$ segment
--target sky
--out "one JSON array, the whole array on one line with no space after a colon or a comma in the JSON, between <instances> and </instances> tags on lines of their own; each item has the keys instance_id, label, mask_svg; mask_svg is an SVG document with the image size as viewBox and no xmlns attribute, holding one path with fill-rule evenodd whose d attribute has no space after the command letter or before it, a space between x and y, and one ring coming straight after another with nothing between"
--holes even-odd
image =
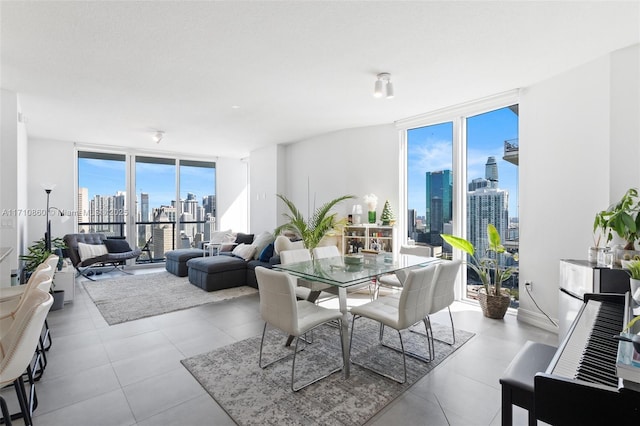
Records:
<instances>
[{"instance_id":1,"label":"sky","mask_svg":"<svg viewBox=\"0 0 640 426\"><path fill-rule=\"evenodd\" d=\"M518 195L518 167L503 160L504 140L518 139L518 116L506 107L505 108L468 118L467 125L467 183L476 178L485 178L485 165L489 156L494 156L498 166L499 188L509 190L509 217L517 217ZM409 130L408 137L408 207L417 211L418 216L424 216L426 211L425 190L426 192L425 175L427 171L452 170L452 143L453 123L445 123Z\"/></svg>"},{"instance_id":2,"label":"sky","mask_svg":"<svg viewBox=\"0 0 640 426\"><path fill-rule=\"evenodd\" d=\"M96 195L107 196L115 195L117 191L126 191L125 161L102 160L79 158L78 162L79 187L85 187L89 189L89 200ZM136 167L136 199L140 201L140 192L149 193L149 204L150 208L158 207L162 205L171 205L171 201L175 199L176 166L172 165L144 163L137 162ZM180 197L185 200L188 192L194 193L201 206L203 196L215 194L215 173L212 169L181 165L180 169L181 173L180 180L181 185Z\"/></svg>"}]
</instances>

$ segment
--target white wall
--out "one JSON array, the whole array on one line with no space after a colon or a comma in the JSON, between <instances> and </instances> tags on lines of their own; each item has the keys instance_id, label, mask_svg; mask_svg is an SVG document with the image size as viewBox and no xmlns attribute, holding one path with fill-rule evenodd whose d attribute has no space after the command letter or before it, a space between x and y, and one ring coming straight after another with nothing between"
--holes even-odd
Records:
<instances>
[{"instance_id":1,"label":"white wall","mask_svg":"<svg viewBox=\"0 0 640 426\"><path fill-rule=\"evenodd\" d=\"M10 285L10 279L11 271L18 268L18 256L24 246L24 232L26 224L26 206L24 194L25 190L26 167L18 167L26 162L26 134L25 125L18 119L20 111L19 99L16 93L0 88L0 229L0 247L9 248L13 251L0 263L0 287Z\"/></svg>"},{"instance_id":2,"label":"white wall","mask_svg":"<svg viewBox=\"0 0 640 426\"><path fill-rule=\"evenodd\" d=\"M357 203L362 204L364 210L363 221L366 221L366 207L362 198L366 194L373 193L378 196L377 216L379 219L385 200L388 199L395 214L398 214L399 141L398 132L393 124L389 124L337 131L286 146L286 196L291 199L306 217L310 211L333 199L343 195L355 195L357 200L343 202L334 209L343 218L351 212L352 206ZM282 223L282 218L278 216L278 224Z\"/></svg>"},{"instance_id":3,"label":"white wall","mask_svg":"<svg viewBox=\"0 0 640 426\"><path fill-rule=\"evenodd\" d=\"M28 144L28 158L27 203L30 209L42 212L46 211L46 194L42 183L52 183L56 185L50 194L50 206L66 211L75 211L75 199L74 195L76 182L75 173L75 149L73 143L65 141L38 139L31 138ZM44 215L29 217L27 231L27 240L29 245L34 241L43 238L46 228L46 220ZM52 238L62 237L66 234L75 232L74 226L77 221L75 217L63 223L60 217L54 215L55 213L50 216ZM55 212L51 208L51 213Z\"/></svg>"},{"instance_id":4,"label":"white wall","mask_svg":"<svg viewBox=\"0 0 640 426\"><path fill-rule=\"evenodd\" d=\"M631 186L640 186L637 157L640 144L638 129L638 66L637 61L638 45L628 50L616 52L523 90L520 103L520 281L521 285L519 319L547 328L551 325L537 309L522 287L525 281L533 281L533 296L541 308L553 318L557 318L557 307L560 259L585 259L587 249L592 243L592 226L595 213L606 208Z\"/></svg>"},{"instance_id":5,"label":"white wall","mask_svg":"<svg viewBox=\"0 0 640 426\"><path fill-rule=\"evenodd\" d=\"M279 170L287 170L280 162L284 161L280 153L285 148L278 146L270 146L252 152L250 160L250 232L257 234L265 231L272 232L276 225L278 210L277 205L279 201L275 196L279 192L279 186L284 184L283 179L278 177L286 175L279 175Z\"/></svg>"},{"instance_id":6,"label":"white wall","mask_svg":"<svg viewBox=\"0 0 640 426\"><path fill-rule=\"evenodd\" d=\"M232 229L237 232L249 232L249 204L248 200L249 194L248 165L247 161L238 159L220 158L216 162L216 172L217 186L216 190L217 204L217 211L219 223L218 228L220 230Z\"/></svg>"}]
</instances>

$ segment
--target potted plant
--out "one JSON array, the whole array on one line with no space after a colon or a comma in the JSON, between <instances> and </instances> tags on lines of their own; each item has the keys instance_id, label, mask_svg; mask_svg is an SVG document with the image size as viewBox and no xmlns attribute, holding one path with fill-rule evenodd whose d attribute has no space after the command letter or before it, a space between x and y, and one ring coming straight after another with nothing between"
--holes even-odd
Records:
<instances>
[{"instance_id":1,"label":"potted plant","mask_svg":"<svg viewBox=\"0 0 640 426\"><path fill-rule=\"evenodd\" d=\"M475 247L470 242L465 239L448 234L441 234L442 239L454 248L459 249L468 254L471 261L466 263L478 274L483 286L478 293L478 298L484 315L489 318L500 319L505 315L510 303L510 295L508 290L502 288L502 283L511 277L515 269L514 267L500 267L498 260L500 254L508 255L504 247L501 243L501 239L497 230L493 224L487 224L487 233L489 244L484 257L476 257ZM512 256L517 260L517 254Z\"/></svg>"},{"instance_id":2,"label":"potted plant","mask_svg":"<svg viewBox=\"0 0 640 426\"><path fill-rule=\"evenodd\" d=\"M27 278L31 275L40 264L45 262L52 253L46 249L46 243L44 238L36 241L28 248L28 253L18 257L25 262L24 267ZM55 283L52 281L51 292L54 298L54 302L50 310L54 310L62 308L64 301L64 290L55 290ZM61 238L54 238L51 242L52 249L55 251L65 249L66 245Z\"/></svg>"},{"instance_id":3,"label":"potted plant","mask_svg":"<svg viewBox=\"0 0 640 426\"><path fill-rule=\"evenodd\" d=\"M290 213L283 215L290 221L278 227L273 231L277 235L284 231L290 231L297 235L303 241L305 248L311 250L319 244L323 237L336 228L346 223L346 219L341 221L336 219L337 213L329 214L330 210L337 204L345 200L355 198L355 196L351 195L342 196L323 204L320 208L316 209L311 217L306 221L302 214L293 203L283 195L277 193L277 197L281 199L289 209Z\"/></svg>"},{"instance_id":4,"label":"potted plant","mask_svg":"<svg viewBox=\"0 0 640 426\"><path fill-rule=\"evenodd\" d=\"M635 244L636 240L640 239L640 199L638 195L638 189L634 188L630 188L617 203L611 206L606 210L599 212L594 223L594 230L598 227L604 230L607 236L606 243L608 244L613 238L613 231L627 244L616 255L616 261L618 265L625 254L635 255Z\"/></svg>"}]
</instances>

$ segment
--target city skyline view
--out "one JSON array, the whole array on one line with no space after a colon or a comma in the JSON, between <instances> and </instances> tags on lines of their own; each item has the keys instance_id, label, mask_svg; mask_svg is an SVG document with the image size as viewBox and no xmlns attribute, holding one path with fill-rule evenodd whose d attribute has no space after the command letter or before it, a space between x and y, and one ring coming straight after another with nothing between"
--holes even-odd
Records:
<instances>
[{"instance_id":1,"label":"city skyline view","mask_svg":"<svg viewBox=\"0 0 640 426\"><path fill-rule=\"evenodd\" d=\"M509 209L511 218L518 209L518 167L502 159L504 152L504 141L518 139L518 116L507 107L471 117L467 120L467 184L476 178L484 178L487 159L492 156L496 159L499 175L498 188L509 191ZM453 146L453 124L449 122L422 127L409 130L408 142L408 208L415 210L418 216L426 216L426 172L452 170Z\"/></svg>"},{"instance_id":2,"label":"city skyline view","mask_svg":"<svg viewBox=\"0 0 640 426\"><path fill-rule=\"evenodd\" d=\"M96 196L112 196L119 192L126 192L126 165L125 161L99 159L91 158L78 158L78 188L87 188L89 201ZM149 193L149 205L151 209L163 206L171 206L171 202L176 200L175 184L177 168L173 165L136 162L136 199L139 203L141 193ZM202 199L210 195L215 195L215 172L208 168L180 165L180 200L186 200L188 192L194 194L199 203L202 203Z\"/></svg>"}]
</instances>

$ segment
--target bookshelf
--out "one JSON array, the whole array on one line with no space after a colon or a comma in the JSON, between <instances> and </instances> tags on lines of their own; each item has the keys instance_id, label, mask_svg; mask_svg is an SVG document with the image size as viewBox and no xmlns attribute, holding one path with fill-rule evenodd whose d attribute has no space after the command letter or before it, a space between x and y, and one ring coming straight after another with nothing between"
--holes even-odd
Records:
<instances>
[{"instance_id":1,"label":"bookshelf","mask_svg":"<svg viewBox=\"0 0 640 426\"><path fill-rule=\"evenodd\" d=\"M393 252L396 240L396 228L392 226L385 226L373 224L360 224L358 225L347 225L344 229L342 245L344 254L355 253L363 249L373 250L389 252Z\"/></svg>"}]
</instances>

